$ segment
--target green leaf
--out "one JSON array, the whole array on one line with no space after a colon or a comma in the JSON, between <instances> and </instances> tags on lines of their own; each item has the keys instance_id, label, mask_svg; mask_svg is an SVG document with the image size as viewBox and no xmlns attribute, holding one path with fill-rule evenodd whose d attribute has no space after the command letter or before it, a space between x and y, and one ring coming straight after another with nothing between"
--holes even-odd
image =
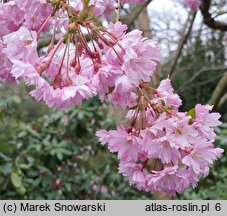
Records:
<instances>
[{"instance_id":1,"label":"green leaf","mask_svg":"<svg viewBox=\"0 0 227 216\"><path fill-rule=\"evenodd\" d=\"M0 152L0 159L3 159L5 161L11 161L11 158L4 154ZM1 149L1 148L0 147L0 149Z\"/></svg>"},{"instance_id":2,"label":"green leaf","mask_svg":"<svg viewBox=\"0 0 227 216\"><path fill-rule=\"evenodd\" d=\"M20 187L15 190L19 193L19 194L23 196L26 192L26 189L24 187Z\"/></svg>"},{"instance_id":3,"label":"green leaf","mask_svg":"<svg viewBox=\"0 0 227 216\"><path fill-rule=\"evenodd\" d=\"M15 149L15 146L8 144L6 144L0 143L0 152L5 153L11 153L13 149L14 147Z\"/></svg>"},{"instance_id":4,"label":"green leaf","mask_svg":"<svg viewBox=\"0 0 227 216\"><path fill-rule=\"evenodd\" d=\"M17 188L23 187L22 186L22 179L17 173L13 172L11 174L11 181L13 185Z\"/></svg>"},{"instance_id":5,"label":"green leaf","mask_svg":"<svg viewBox=\"0 0 227 216\"><path fill-rule=\"evenodd\" d=\"M61 152L57 152L56 155L57 157L60 161L63 160L63 154Z\"/></svg>"},{"instance_id":6,"label":"green leaf","mask_svg":"<svg viewBox=\"0 0 227 216\"><path fill-rule=\"evenodd\" d=\"M165 101L163 100L161 100L161 103L164 108L166 105Z\"/></svg>"},{"instance_id":7,"label":"green leaf","mask_svg":"<svg viewBox=\"0 0 227 216\"><path fill-rule=\"evenodd\" d=\"M11 173L12 169L12 164L10 163L6 163L2 165L0 165L0 173L4 173L2 174L5 175L5 176Z\"/></svg>"},{"instance_id":8,"label":"green leaf","mask_svg":"<svg viewBox=\"0 0 227 216\"><path fill-rule=\"evenodd\" d=\"M18 138L22 138L26 136L27 134L27 132L25 131L23 131L18 134Z\"/></svg>"},{"instance_id":9,"label":"green leaf","mask_svg":"<svg viewBox=\"0 0 227 216\"><path fill-rule=\"evenodd\" d=\"M19 96L15 95L12 97L13 102L17 104L20 104L21 102L21 98Z\"/></svg>"},{"instance_id":10,"label":"green leaf","mask_svg":"<svg viewBox=\"0 0 227 216\"><path fill-rule=\"evenodd\" d=\"M195 117L195 108L193 108L187 112L187 116L191 116L193 120Z\"/></svg>"},{"instance_id":11,"label":"green leaf","mask_svg":"<svg viewBox=\"0 0 227 216\"><path fill-rule=\"evenodd\" d=\"M29 165L25 164L20 164L19 167L24 170L28 170L29 169Z\"/></svg>"}]
</instances>

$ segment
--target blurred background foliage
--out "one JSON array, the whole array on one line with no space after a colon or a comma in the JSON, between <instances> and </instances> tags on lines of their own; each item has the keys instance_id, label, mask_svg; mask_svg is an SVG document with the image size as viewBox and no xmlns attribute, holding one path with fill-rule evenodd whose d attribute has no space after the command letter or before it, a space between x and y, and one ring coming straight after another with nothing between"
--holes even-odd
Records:
<instances>
[{"instance_id":1,"label":"blurred background foliage","mask_svg":"<svg viewBox=\"0 0 227 216\"><path fill-rule=\"evenodd\" d=\"M224 35L224 32L219 32L211 31L207 37L206 41L203 41L201 35L197 35L194 39L195 40L189 50L184 50L182 55L179 61L178 66L176 70L178 75L174 80L174 86L176 90L180 94L182 99L184 102L182 108L187 110L199 103L203 104L208 102L218 82L221 78L226 70L226 68L222 69L225 62L225 47L222 43ZM195 78L191 83L190 80L194 76ZM218 67L221 70L217 70ZM168 67L168 64L165 66Z\"/></svg>"}]
</instances>

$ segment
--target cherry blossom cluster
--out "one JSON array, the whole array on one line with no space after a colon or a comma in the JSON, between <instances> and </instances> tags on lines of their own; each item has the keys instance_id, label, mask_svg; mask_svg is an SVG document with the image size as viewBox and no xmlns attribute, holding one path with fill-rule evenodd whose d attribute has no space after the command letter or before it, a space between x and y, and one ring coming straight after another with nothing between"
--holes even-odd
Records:
<instances>
[{"instance_id":1,"label":"cherry blossom cluster","mask_svg":"<svg viewBox=\"0 0 227 216\"><path fill-rule=\"evenodd\" d=\"M156 68L158 60L160 60L158 46L152 41L142 37L142 31L136 30L126 33L127 26L119 22L109 25L106 29L93 21L93 16L102 14L104 11L104 1L88 1L89 3L78 1L72 1L71 5L62 0L50 2L37 0L30 3L34 5L29 13L29 18L25 17L21 18L21 24L16 18L12 18L12 21L17 20L18 23L12 23L10 19L4 19L6 29L1 34L2 38L1 45L3 48L0 53L4 57L7 70L0 70L2 78L11 78L12 76L17 80L25 80L26 83L36 87L30 94L37 100L43 100L49 107L64 108L83 103L83 99L88 99L98 94L102 99L108 94L108 98L112 103L126 107L132 106L135 103L136 95L132 90L138 86L140 81L149 81ZM38 41L41 33L46 31L53 26L53 33L51 41L45 55L39 56L37 52ZM19 10L19 16L21 9L28 7L30 0L23 3L18 0L14 0L2 5L2 14L6 17L7 10ZM41 17L38 24L31 18L31 14L37 14L37 17ZM57 45L53 42L58 38ZM91 6L95 4L95 8Z\"/></svg>"},{"instance_id":2,"label":"cherry blossom cluster","mask_svg":"<svg viewBox=\"0 0 227 216\"><path fill-rule=\"evenodd\" d=\"M195 187L200 177L208 175L209 171L209 167L215 159L221 156L223 150L219 148L215 148L213 143L216 136L213 127L217 126L222 123L218 120L221 116L217 113L210 113L212 106L199 104L193 109L188 112L180 112L179 107L181 104L181 100L178 95L173 93L173 89L169 79L162 81L159 87L155 90L146 84L141 84L138 90L139 96L137 106L128 112L127 118L129 119L129 123L127 127L120 125L117 126L117 130L101 130L96 133L102 145L107 143L109 151L117 154L119 161L119 171L122 175L127 177L130 184L135 185L139 190L163 192L170 196L174 196L178 193L183 191L190 186Z\"/></svg>"},{"instance_id":3,"label":"cherry blossom cluster","mask_svg":"<svg viewBox=\"0 0 227 216\"><path fill-rule=\"evenodd\" d=\"M185 5L186 6L192 10L193 11L197 11L199 8L201 4L201 0L183 0L183 2Z\"/></svg>"},{"instance_id":4,"label":"cherry blossom cluster","mask_svg":"<svg viewBox=\"0 0 227 216\"><path fill-rule=\"evenodd\" d=\"M163 80L157 89L152 88L148 83L155 72L161 59L158 45L153 41L142 36L142 32L136 29L128 31L127 26L118 21L104 27L97 21L100 16L109 17L119 4L115 4L116 0L8 0L0 1L0 79L11 81L24 81L27 85L31 85L35 88L29 93L38 101L43 101L50 107L61 109L81 104L85 100L97 95L102 100L106 99L115 105L130 109L127 116L129 122L128 126L118 125L116 130L109 131L101 130L96 133L102 144L108 143L109 150L118 154L118 159L120 160L119 171L129 179L129 183L136 185L138 189L149 191L154 190L164 192L171 196L188 188L196 185L200 177L208 174L210 164L221 155L223 149L215 148L213 144L216 136L212 127L220 125L219 113L210 113L212 106L198 105L187 113L179 111L181 101L178 95L174 93L169 79ZM47 46L40 50L40 43L45 35L50 35ZM145 0L122 0L121 3L143 3Z\"/></svg>"}]
</instances>

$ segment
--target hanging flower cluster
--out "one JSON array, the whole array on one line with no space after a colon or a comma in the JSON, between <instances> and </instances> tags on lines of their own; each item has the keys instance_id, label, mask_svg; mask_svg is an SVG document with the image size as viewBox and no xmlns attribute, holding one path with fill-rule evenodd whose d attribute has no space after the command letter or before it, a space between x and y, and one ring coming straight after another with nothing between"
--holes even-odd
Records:
<instances>
[{"instance_id":1,"label":"hanging flower cluster","mask_svg":"<svg viewBox=\"0 0 227 216\"><path fill-rule=\"evenodd\" d=\"M127 31L127 26L119 22L111 23L105 29L97 20L98 16L109 17L111 12L116 9L115 0L21 0L5 0L0 5L0 78L10 81L23 80L29 85L34 86L34 90L30 93L36 100L45 102L48 106L61 109L81 104L83 100L91 98L97 94L103 100L107 98L109 102L124 108L130 108L127 117L129 121L128 126L118 125L116 130L109 131L101 130L96 133L102 144L108 143L108 147L111 152L117 153L120 161L119 171L128 178L130 184L135 184L138 189L149 191L154 190L164 192L171 196L186 189L190 186L195 186L200 176L208 175L210 164L222 154L222 149L214 148L213 142L216 136L212 127L220 125L220 115L216 113L210 113L212 106L198 105L187 113L179 111L181 101L178 95L173 93L173 89L169 80L163 80L157 89L152 88L148 83L155 72L160 61L159 47L155 42L143 37L141 31L137 30ZM51 32L51 38L46 49L38 51L38 45L40 37ZM143 3L143 0L125 0L121 3Z\"/></svg>"},{"instance_id":2,"label":"hanging flower cluster","mask_svg":"<svg viewBox=\"0 0 227 216\"><path fill-rule=\"evenodd\" d=\"M142 83L138 89L138 93L137 106L130 111L127 116L130 120L128 126L118 125L116 130L107 131L103 130L98 131L96 135L100 138L99 141L103 144L108 143L108 149L117 154L120 161L119 172L128 178L130 184L134 184L138 189L148 191L154 190L165 193L171 197L191 186L195 187L200 177L205 176L209 173L209 166L216 159L221 156L223 150L219 148L214 148L213 143L216 137L213 128L221 124L219 120L220 116L218 113L209 113L213 107L206 105L206 106L199 104L193 109L188 112L179 112L178 108L181 104L181 100L178 95L173 93L173 89L169 79L162 81L160 85L156 90L147 85Z\"/></svg>"}]
</instances>

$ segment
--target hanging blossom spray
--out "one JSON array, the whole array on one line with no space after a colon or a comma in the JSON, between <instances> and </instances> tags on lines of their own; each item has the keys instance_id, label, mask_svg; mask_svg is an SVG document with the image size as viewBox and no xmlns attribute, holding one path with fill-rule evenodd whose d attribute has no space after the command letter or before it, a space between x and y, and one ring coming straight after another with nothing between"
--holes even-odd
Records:
<instances>
[{"instance_id":1,"label":"hanging blossom spray","mask_svg":"<svg viewBox=\"0 0 227 216\"><path fill-rule=\"evenodd\" d=\"M61 109L81 104L83 100L99 95L101 100L105 99L114 104L130 110L127 115L128 126L118 125L116 130L107 131L102 129L96 133L102 145L107 144L110 151L117 154L119 161L119 172L128 178L130 184L135 185L139 190L164 192L168 195L173 196L191 186L195 187L200 177L209 174L209 165L220 156L223 150L214 146L216 135L213 128L221 124L219 113L210 113L212 106L199 104L188 112L179 112L182 101L174 92L169 79L163 80L157 89L151 87L148 83L155 72L160 61L159 47L156 43L142 36L142 32L137 29L127 32L127 26L119 22L111 23L105 28L97 21L99 16L108 17L115 8L114 0L28 0L5 0L0 3L0 59L1 63L0 70L0 78L12 82L18 80L23 80L29 85L34 86L34 90L30 93L36 100L45 102L48 106ZM39 38L48 33L52 33L47 49L42 50L43 55L37 54ZM121 3L143 3L143 0L125 0Z\"/></svg>"}]
</instances>

